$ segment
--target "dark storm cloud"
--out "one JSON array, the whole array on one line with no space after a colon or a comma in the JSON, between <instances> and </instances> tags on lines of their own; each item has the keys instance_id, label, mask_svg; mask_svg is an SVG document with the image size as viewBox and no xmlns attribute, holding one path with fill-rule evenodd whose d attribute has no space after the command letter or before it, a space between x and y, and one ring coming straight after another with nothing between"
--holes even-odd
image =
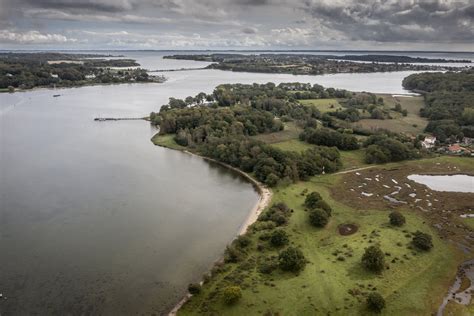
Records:
<instances>
[{"instance_id":1,"label":"dark storm cloud","mask_svg":"<svg viewBox=\"0 0 474 316\"><path fill-rule=\"evenodd\" d=\"M45 42L89 43L89 45L137 45L137 41L150 48L159 48L164 45L185 45L192 48L194 42L198 46L247 47L253 46L322 48L327 44L339 48L360 48L361 44L370 49L374 45L386 47L391 44L401 47L425 47L420 45L435 47L439 43L453 49L458 44L468 50L474 50L474 0L286 0L50 0L0 0L0 42L34 43L36 39Z\"/></svg>"},{"instance_id":2,"label":"dark storm cloud","mask_svg":"<svg viewBox=\"0 0 474 316\"><path fill-rule=\"evenodd\" d=\"M351 40L359 40L385 42L416 41L451 41L474 42L474 29L473 18L474 6L471 1L404 1L364 0L351 2L327 1L307 1L306 6L314 18L329 28L337 30L344 34Z\"/></svg>"}]
</instances>

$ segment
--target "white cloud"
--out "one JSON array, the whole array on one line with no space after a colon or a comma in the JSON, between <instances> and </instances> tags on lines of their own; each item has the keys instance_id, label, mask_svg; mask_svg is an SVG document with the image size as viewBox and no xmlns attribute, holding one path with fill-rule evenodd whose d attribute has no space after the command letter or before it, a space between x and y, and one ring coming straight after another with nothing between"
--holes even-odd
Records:
<instances>
[{"instance_id":1,"label":"white cloud","mask_svg":"<svg viewBox=\"0 0 474 316\"><path fill-rule=\"evenodd\" d=\"M45 44L60 43L77 42L77 39L67 37L63 35L59 34L41 33L37 31L17 32L9 30L0 30L0 42L10 43L25 44Z\"/></svg>"}]
</instances>

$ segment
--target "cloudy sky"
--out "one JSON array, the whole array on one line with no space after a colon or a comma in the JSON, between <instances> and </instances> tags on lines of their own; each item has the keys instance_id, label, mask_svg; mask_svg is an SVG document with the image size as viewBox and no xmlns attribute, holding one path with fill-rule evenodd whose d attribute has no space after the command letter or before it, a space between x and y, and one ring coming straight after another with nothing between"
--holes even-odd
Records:
<instances>
[{"instance_id":1,"label":"cloudy sky","mask_svg":"<svg viewBox=\"0 0 474 316\"><path fill-rule=\"evenodd\" d=\"M403 0L399 1L385 0L269 0L0 0L0 49L310 49L394 49L474 51L474 0Z\"/></svg>"}]
</instances>

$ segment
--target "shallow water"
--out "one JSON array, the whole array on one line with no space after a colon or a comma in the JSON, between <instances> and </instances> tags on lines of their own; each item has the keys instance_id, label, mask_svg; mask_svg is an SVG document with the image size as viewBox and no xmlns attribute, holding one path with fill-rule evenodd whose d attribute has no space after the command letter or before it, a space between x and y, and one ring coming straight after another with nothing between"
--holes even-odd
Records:
<instances>
[{"instance_id":1,"label":"shallow water","mask_svg":"<svg viewBox=\"0 0 474 316\"><path fill-rule=\"evenodd\" d=\"M453 192L459 192L474 193L474 176L466 175L409 175L408 179L427 186L431 189L436 191Z\"/></svg>"}]
</instances>

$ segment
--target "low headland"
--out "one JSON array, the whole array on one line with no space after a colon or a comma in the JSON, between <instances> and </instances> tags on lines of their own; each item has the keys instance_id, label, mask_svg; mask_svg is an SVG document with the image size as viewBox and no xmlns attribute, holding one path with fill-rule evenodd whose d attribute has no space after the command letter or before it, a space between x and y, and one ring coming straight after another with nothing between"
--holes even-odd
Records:
<instances>
[{"instance_id":1,"label":"low headland","mask_svg":"<svg viewBox=\"0 0 474 316\"><path fill-rule=\"evenodd\" d=\"M244 175L261 189L270 186L266 200L264 194L243 225L237 238L225 249L223 257L204 275L200 284L189 284L189 294L173 310L173 314L184 315L214 314L221 315L294 315L330 314L335 315L367 315L381 313L385 315L431 315L441 309L446 314L472 313L474 308L470 296L466 303L449 298L443 303L456 277L462 282L459 292L470 287L470 279L458 273L458 268L473 256L474 231L471 221L473 193L451 192L437 192L406 177L411 174L459 174L474 175L471 155L461 152L446 154L440 150L454 141L468 143L463 134L454 134L461 129L469 132L469 121L462 116L450 120L447 127L428 132L431 124L440 124L437 117L421 117L433 106L444 106L439 102L426 104L423 97L403 98L395 96L351 92L293 83L269 85L221 85L211 94L201 94L181 100L173 99L157 113L150 113L150 122L159 126L161 131L151 139L157 145L188 152L219 163ZM431 98L447 98L449 89L437 94L438 88L425 87L432 91ZM434 135L440 140L428 149L421 143ZM458 104L458 111L470 112L467 102ZM411 85L423 81L423 77L411 77ZM379 122L376 129L366 122ZM450 73L435 78L443 80Z\"/></svg>"}]
</instances>

